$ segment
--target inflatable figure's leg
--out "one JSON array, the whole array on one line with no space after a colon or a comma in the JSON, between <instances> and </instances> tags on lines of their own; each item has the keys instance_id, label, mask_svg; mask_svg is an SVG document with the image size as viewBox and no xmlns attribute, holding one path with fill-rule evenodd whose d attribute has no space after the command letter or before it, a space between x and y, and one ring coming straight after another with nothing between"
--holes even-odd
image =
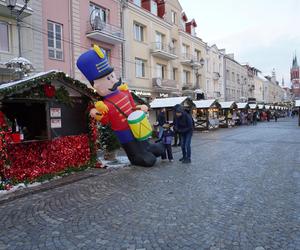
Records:
<instances>
[{"instance_id":1,"label":"inflatable figure's leg","mask_svg":"<svg viewBox=\"0 0 300 250\"><path fill-rule=\"evenodd\" d=\"M131 141L122 145L131 163L131 164L146 167L151 167L155 164L156 160L156 159L155 155L150 152L147 151L145 146L139 142L137 141Z\"/></svg>"},{"instance_id":2,"label":"inflatable figure's leg","mask_svg":"<svg viewBox=\"0 0 300 250\"><path fill-rule=\"evenodd\" d=\"M154 143L149 143L149 141L148 140L140 142L145 146L142 147L146 148L147 151L152 153L153 154L157 157L160 157L164 152L164 147L161 143L157 143L153 144Z\"/></svg>"}]
</instances>

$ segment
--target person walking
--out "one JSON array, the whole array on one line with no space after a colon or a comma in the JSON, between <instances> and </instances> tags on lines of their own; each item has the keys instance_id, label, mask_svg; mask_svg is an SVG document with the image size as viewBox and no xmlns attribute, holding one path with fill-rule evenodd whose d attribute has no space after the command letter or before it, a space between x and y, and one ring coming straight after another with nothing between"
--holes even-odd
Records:
<instances>
[{"instance_id":1,"label":"person walking","mask_svg":"<svg viewBox=\"0 0 300 250\"><path fill-rule=\"evenodd\" d=\"M276 112L275 110L274 116L275 122L277 122L278 116L277 110Z\"/></svg>"},{"instance_id":2,"label":"person walking","mask_svg":"<svg viewBox=\"0 0 300 250\"><path fill-rule=\"evenodd\" d=\"M174 133L171 129L171 127L169 123L165 123L163 126L163 131L162 138L156 141L157 142L161 142L164 146L164 152L161 157L163 161L167 159L168 156L168 160L171 162L173 161L172 148L172 146L171 146L174 135Z\"/></svg>"},{"instance_id":3,"label":"person walking","mask_svg":"<svg viewBox=\"0 0 300 250\"><path fill-rule=\"evenodd\" d=\"M257 111L254 111L253 114L253 125L257 125L257 115L258 117Z\"/></svg>"},{"instance_id":4,"label":"person walking","mask_svg":"<svg viewBox=\"0 0 300 250\"><path fill-rule=\"evenodd\" d=\"M159 130L158 139L161 139L162 138L163 130L163 125L166 123L165 108L162 108L160 111L160 112L157 119L158 126Z\"/></svg>"},{"instance_id":5,"label":"person walking","mask_svg":"<svg viewBox=\"0 0 300 250\"><path fill-rule=\"evenodd\" d=\"M181 106L176 109L175 120L175 124L177 128L177 130L181 136L181 140L182 158L179 160L183 163L191 163L191 140L192 138L194 125L192 116L188 113L186 112L182 106Z\"/></svg>"}]
</instances>

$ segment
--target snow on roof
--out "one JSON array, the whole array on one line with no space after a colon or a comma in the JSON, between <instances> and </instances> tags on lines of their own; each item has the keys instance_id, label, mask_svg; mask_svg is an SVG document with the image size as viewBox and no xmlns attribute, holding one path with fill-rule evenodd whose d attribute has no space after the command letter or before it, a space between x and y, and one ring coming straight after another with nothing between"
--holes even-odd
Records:
<instances>
[{"instance_id":1,"label":"snow on roof","mask_svg":"<svg viewBox=\"0 0 300 250\"><path fill-rule=\"evenodd\" d=\"M256 109L257 108L257 104L249 104L250 109Z\"/></svg>"},{"instance_id":2,"label":"snow on roof","mask_svg":"<svg viewBox=\"0 0 300 250\"><path fill-rule=\"evenodd\" d=\"M60 72L55 70L51 70L46 72L41 72L30 76L22 79L21 80L13 81L6 83L0 85L0 90L3 89L11 87L22 83L36 78L39 77L41 77L48 74Z\"/></svg>"},{"instance_id":3,"label":"snow on roof","mask_svg":"<svg viewBox=\"0 0 300 250\"><path fill-rule=\"evenodd\" d=\"M222 109L227 109L232 108L232 106L236 103L233 101L230 101L226 102L222 102L218 103L220 104Z\"/></svg>"},{"instance_id":4,"label":"snow on roof","mask_svg":"<svg viewBox=\"0 0 300 250\"><path fill-rule=\"evenodd\" d=\"M248 104L249 103L243 102L245 103L237 103L238 109L246 109Z\"/></svg>"},{"instance_id":5,"label":"snow on roof","mask_svg":"<svg viewBox=\"0 0 300 250\"><path fill-rule=\"evenodd\" d=\"M295 107L300 107L300 100L296 100L295 103Z\"/></svg>"},{"instance_id":6,"label":"snow on roof","mask_svg":"<svg viewBox=\"0 0 300 250\"><path fill-rule=\"evenodd\" d=\"M209 108L217 101L214 99L210 99L208 100L203 100L197 101L193 101L196 106L196 108Z\"/></svg>"},{"instance_id":7,"label":"snow on roof","mask_svg":"<svg viewBox=\"0 0 300 250\"><path fill-rule=\"evenodd\" d=\"M178 104L182 104L188 97L170 97L168 98L157 98L153 100L150 104L150 107L153 108L160 108L173 107Z\"/></svg>"}]
</instances>

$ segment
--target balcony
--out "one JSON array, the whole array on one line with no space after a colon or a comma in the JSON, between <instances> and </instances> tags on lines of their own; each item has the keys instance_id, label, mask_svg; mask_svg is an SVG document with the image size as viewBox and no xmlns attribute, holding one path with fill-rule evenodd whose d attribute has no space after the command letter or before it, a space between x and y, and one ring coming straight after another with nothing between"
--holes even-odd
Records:
<instances>
[{"instance_id":1,"label":"balcony","mask_svg":"<svg viewBox=\"0 0 300 250\"><path fill-rule=\"evenodd\" d=\"M193 55L185 53L183 53L182 56L181 63L184 65L192 67L199 68L203 67L204 63L204 59L200 59Z\"/></svg>"},{"instance_id":2,"label":"balcony","mask_svg":"<svg viewBox=\"0 0 300 250\"><path fill-rule=\"evenodd\" d=\"M0 0L0 16L7 17L7 18L11 18L15 19L16 13L15 15L15 11L20 10L22 9L23 3L22 4L16 3L16 6L12 14L10 10L10 9L7 8L6 1L4 0ZM32 15L33 11L30 7L27 6L27 7L20 16L20 19L22 19L31 15Z\"/></svg>"},{"instance_id":3,"label":"balcony","mask_svg":"<svg viewBox=\"0 0 300 250\"><path fill-rule=\"evenodd\" d=\"M91 39L106 43L116 45L123 43L125 41L123 32L121 28L102 21L101 21L99 17L96 16L95 18L90 21L92 22L88 22L88 27L87 31L86 36Z\"/></svg>"},{"instance_id":4,"label":"balcony","mask_svg":"<svg viewBox=\"0 0 300 250\"><path fill-rule=\"evenodd\" d=\"M156 43L152 43L151 47L151 51L150 51L153 56L166 60L173 60L178 58L178 57L175 52L175 48L171 45L171 42L169 45L162 43L158 42Z\"/></svg>"},{"instance_id":5,"label":"balcony","mask_svg":"<svg viewBox=\"0 0 300 250\"><path fill-rule=\"evenodd\" d=\"M213 79L214 81L218 81L220 78L220 74L217 72L213 72Z\"/></svg>"},{"instance_id":6,"label":"balcony","mask_svg":"<svg viewBox=\"0 0 300 250\"><path fill-rule=\"evenodd\" d=\"M176 81L175 80L163 79L159 78L155 77L157 78L152 78L152 80L153 88L157 90L163 90L178 91L178 85Z\"/></svg>"}]
</instances>

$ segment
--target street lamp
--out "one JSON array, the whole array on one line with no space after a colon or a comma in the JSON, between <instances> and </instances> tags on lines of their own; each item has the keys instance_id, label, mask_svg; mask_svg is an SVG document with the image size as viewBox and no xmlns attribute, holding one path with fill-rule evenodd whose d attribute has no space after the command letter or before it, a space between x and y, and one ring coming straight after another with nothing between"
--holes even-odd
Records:
<instances>
[{"instance_id":1,"label":"street lamp","mask_svg":"<svg viewBox=\"0 0 300 250\"><path fill-rule=\"evenodd\" d=\"M19 10L14 10L16 6L17 2L17 0L6 0L6 6L11 10L11 14L13 14L13 12L15 12L17 24L18 34L18 39L19 57L23 56L22 55L21 50L21 39L20 30L21 26L20 25L21 19L20 17L23 12L27 7L28 4L30 0L23 0L24 2L24 3L23 7Z\"/></svg>"}]
</instances>

